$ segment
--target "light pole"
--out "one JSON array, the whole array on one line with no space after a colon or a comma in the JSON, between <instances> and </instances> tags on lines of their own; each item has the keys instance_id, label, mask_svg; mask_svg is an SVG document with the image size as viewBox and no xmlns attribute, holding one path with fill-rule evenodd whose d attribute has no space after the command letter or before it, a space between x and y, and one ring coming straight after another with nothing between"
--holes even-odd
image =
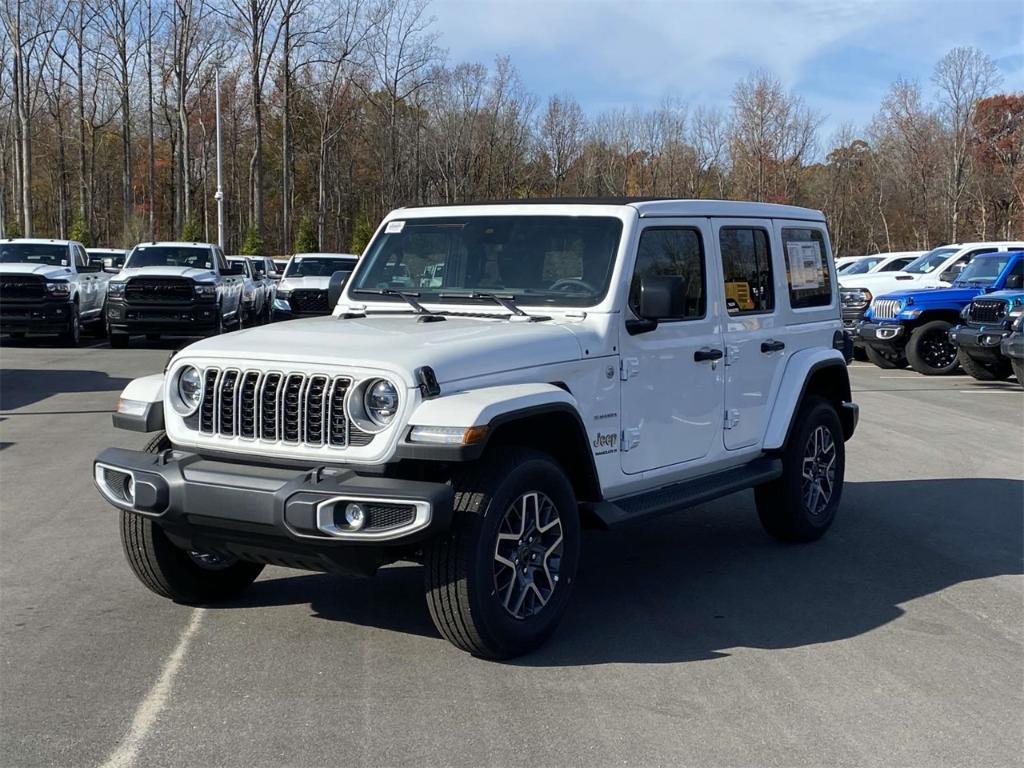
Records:
<instances>
[{"instance_id":1,"label":"light pole","mask_svg":"<svg viewBox=\"0 0 1024 768\"><path fill-rule=\"evenodd\" d=\"M222 187L221 139L221 118L219 72L219 68L215 70L216 105L215 109L216 113L216 187L215 198L217 202L217 221L218 245L223 250L225 242L224 217L224 197Z\"/></svg>"}]
</instances>

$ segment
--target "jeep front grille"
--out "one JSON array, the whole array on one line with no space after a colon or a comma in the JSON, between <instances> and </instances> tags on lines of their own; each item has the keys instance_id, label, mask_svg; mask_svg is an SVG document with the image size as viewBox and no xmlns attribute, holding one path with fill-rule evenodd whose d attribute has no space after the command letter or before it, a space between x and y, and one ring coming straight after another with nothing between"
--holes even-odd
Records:
<instances>
[{"instance_id":1,"label":"jeep front grille","mask_svg":"<svg viewBox=\"0 0 1024 768\"><path fill-rule=\"evenodd\" d=\"M199 413L199 430L202 434L272 443L276 442L313 447L334 447L365 446L373 439L373 435L360 429L347 418L344 407L345 396L352 384L351 377L320 374L269 372L250 370L207 368L203 375L204 388Z\"/></svg>"},{"instance_id":2,"label":"jeep front grille","mask_svg":"<svg viewBox=\"0 0 1024 768\"><path fill-rule=\"evenodd\" d=\"M901 301L897 299L875 299L872 305L872 312L875 319L890 320L895 319L901 310Z\"/></svg>"},{"instance_id":3,"label":"jeep front grille","mask_svg":"<svg viewBox=\"0 0 1024 768\"><path fill-rule=\"evenodd\" d=\"M1007 305L1006 301L998 299L975 299L971 304L968 313L969 321L981 323L998 323L1005 319L1007 312Z\"/></svg>"},{"instance_id":4,"label":"jeep front grille","mask_svg":"<svg viewBox=\"0 0 1024 768\"><path fill-rule=\"evenodd\" d=\"M194 282L187 278L157 277L133 277L128 280L124 291L125 299L128 303L150 304L185 303L193 301L194 295Z\"/></svg>"},{"instance_id":5,"label":"jeep front grille","mask_svg":"<svg viewBox=\"0 0 1024 768\"><path fill-rule=\"evenodd\" d=\"M316 289L295 289L290 293L289 302L294 313L307 313L330 314L331 310L328 301L326 290Z\"/></svg>"},{"instance_id":6,"label":"jeep front grille","mask_svg":"<svg viewBox=\"0 0 1024 768\"><path fill-rule=\"evenodd\" d=\"M35 276L25 275L1 275L0 280L0 300L9 301L37 301L46 298L46 289L43 280Z\"/></svg>"}]
</instances>

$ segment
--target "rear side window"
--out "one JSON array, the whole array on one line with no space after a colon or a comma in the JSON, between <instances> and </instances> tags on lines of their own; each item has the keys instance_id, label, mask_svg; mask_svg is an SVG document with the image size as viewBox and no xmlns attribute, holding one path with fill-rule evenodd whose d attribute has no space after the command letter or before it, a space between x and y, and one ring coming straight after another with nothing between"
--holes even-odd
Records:
<instances>
[{"instance_id":1,"label":"rear side window","mask_svg":"<svg viewBox=\"0 0 1024 768\"><path fill-rule=\"evenodd\" d=\"M782 241L787 267L787 277L791 307L795 309L828 306L832 301L832 285L827 260L827 252L822 231L818 229L787 227L782 229Z\"/></svg>"},{"instance_id":2,"label":"rear side window","mask_svg":"<svg viewBox=\"0 0 1024 768\"><path fill-rule=\"evenodd\" d=\"M775 305L772 267L768 233L762 229L753 228L723 227L719 234L727 312L731 316L772 312Z\"/></svg>"},{"instance_id":3,"label":"rear side window","mask_svg":"<svg viewBox=\"0 0 1024 768\"><path fill-rule=\"evenodd\" d=\"M684 320L703 318L706 313L706 278L703 246L699 233L691 228L659 228L646 228L641 234L634 273L629 295L629 307L639 316L640 283L645 276L677 276L683 278L683 292L685 296L685 310L677 319Z\"/></svg>"}]
</instances>

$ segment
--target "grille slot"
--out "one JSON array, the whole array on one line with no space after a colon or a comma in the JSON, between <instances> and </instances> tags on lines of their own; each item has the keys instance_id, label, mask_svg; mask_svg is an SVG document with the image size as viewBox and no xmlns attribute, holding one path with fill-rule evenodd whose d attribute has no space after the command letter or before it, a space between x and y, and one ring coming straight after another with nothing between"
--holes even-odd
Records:
<instances>
[{"instance_id":1,"label":"grille slot","mask_svg":"<svg viewBox=\"0 0 1024 768\"><path fill-rule=\"evenodd\" d=\"M297 313L311 313L330 314L330 308L328 302L326 290L316 289L294 289L289 296L289 302L293 311Z\"/></svg>"},{"instance_id":2,"label":"grille slot","mask_svg":"<svg viewBox=\"0 0 1024 768\"><path fill-rule=\"evenodd\" d=\"M901 309L901 301L897 299L876 299L872 305L872 312L875 319L891 320L896 318Z\"/></svg>"},{"instance_id":3,"label":"grille slot","mask_svg":"<svg viewBox=\"0 0 1024 768\"><path fill-rule=\"evenodd\" d=\"M43 281L36 277L25 275L2 275L0 279L0 299L8 301L42 300L46 295L46 290Z\"/></svg>"},{"instance_id":4,"label":"grille slot","mask_svg":"<svg viewBox=\"0 0 1024 768\"><path fill-rule=\"evenodd\" d=\"M999 299L976 299L971 303L968 315L971 321L982 323L991 323L1000 322L1006 317L1007 311L1007 303Z\"/></svg>"},{"instance_id":5,"label":"grille slot","mask_svg":"<svg viewBox=\"0 0 1024 768\"><path fill-rule=\"evenodd\" d=\"M365 432L349 422L344 407L345 398L353 380L346 376L331 377L325 374L287 373L229 369L207 368L203 374L204 388L198 422L200 433L228 438L236 437L268 443L282 442L313 447L328 446L338 448L365 446L373 440L374 434Z\"/></svg>"},{"instance_id":6,"label":"grille slot","mask_svg":"<svg viewBox=\"0 0 1024 768\"><path fill-rule=\"evenodd\" d=\"M186 278L153 278L136 277L128 280L125 290L125 300L130 303L150 304L187 303L192 301L194 292L193 281Z\"/></svg>"}]
</instances>

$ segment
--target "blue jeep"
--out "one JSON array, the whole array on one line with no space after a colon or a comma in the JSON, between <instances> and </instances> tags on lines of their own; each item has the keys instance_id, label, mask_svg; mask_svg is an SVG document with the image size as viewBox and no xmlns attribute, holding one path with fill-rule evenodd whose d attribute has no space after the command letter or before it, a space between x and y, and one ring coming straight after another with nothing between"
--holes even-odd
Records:
<instances>
[{"instance_id":1,"label":"blue jeep","mask_svg":"<svg viewBox=\"0 0 1024 768\"><path fill-rule=\"evenodd\" d=\"M1024 313L1024 289L1019 288L984 294L973 299L961 312L961 323L950 330L950 340L957 346L959 362L965 371L976 379L988 381L1008 378L1012 371L1012 358L1001 350L1002 342L1012 334L1014 324Z\"/></svg>"},{"instance_id":2,"label":"blue jeep","mask_svg":"<svg viewBox=\"0 0 1024 768\"><path fill-rule=\"evenodd\" d=\"M976 296L1006 289L1024 289L1024 250L982 254L974 258L949 288L934 288L892 293L875 298L857 329L858 338L863 344L870 360L883 368L897 368L908 365L920 374L941 375L953 373L958 367L957 348L949 337L949 330L960 321L960 314Z\"/></svg>"}]
</instances>

